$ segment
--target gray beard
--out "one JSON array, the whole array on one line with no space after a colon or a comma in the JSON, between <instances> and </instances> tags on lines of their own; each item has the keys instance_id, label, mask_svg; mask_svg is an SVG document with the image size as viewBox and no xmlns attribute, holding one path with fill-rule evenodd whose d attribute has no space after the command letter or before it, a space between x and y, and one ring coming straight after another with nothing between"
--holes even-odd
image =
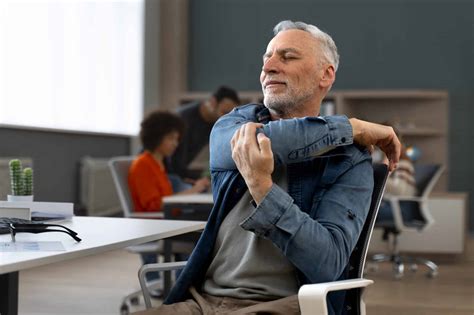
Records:
<instances>
[{"instance_id":1,"label":"gray beard","mask_svg":"<svg viewBox=\"0 0 474 315\"><path fill-rule=\"evenodd\" d=\"M269 110L274 112L275 114L281 118L290 118L294 116L292 113L299 112L303 104L307 100L312 96L308 95L305 95L301 97L297 98L298 97L292 97L287 94L286 95L276 96L275 95L268 97L264 97L264 104Z\"/></svg>"}]
</instances>

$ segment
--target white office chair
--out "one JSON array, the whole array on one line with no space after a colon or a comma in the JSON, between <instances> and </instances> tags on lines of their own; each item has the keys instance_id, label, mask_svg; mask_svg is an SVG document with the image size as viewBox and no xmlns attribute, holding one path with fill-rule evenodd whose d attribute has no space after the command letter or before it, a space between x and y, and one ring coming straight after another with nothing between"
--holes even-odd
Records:
<instances>
[{"instance_id":1,"label":"white office chair","mask_svg":"<svg viewBox=\"0 0 474 315\"><path fill-rule=\"evenodd\" d=\"M124 217L131 218L163 218L164 216L162 212L133 212L133 205L128 186L128 174L130 166L135 157L127 156L112 158L109 162L109 166L120 201ZM127 250L134 253L139 254L151 253L159 255L164 255L164 241L157 241L128 247ZM121 314L128 314L131 305L137 305L142 294L142 290L137 290L129 294L122 299L121 309ZM173 253L190 254L194 245L188 242L172 242L171 252ZM156 289L161 287L161 282L157 280L147 284L150 289Z\"/></svg>"},{"instance_id":2,"label":"white office chair","mask_svg":"<svg viewBox=\"0 0 474 315\"><path fill-rule=\"evenodd\" d=\"M357 243L351 254L348 266L346 268L347 280L336 281L324 283L301 285L298 295L299 304L302 315L328 315L327 302L327 294L332 291L347 290L344 302L344 307L347 311L347 314L362 315L366 314L363 298L364 288L373 283L372 280L364 279L363 275L367 253L371 237L378 211L382 198L388 174L388 167L383 164L374 164L374 188L372 194L371 203L367 217ZM187 262L172 262L170 263L163 263L144 265L140 268L138 276L143 292L146 308L152 308L150 294L145 279L146 273L156 271L162 271L183 269Z\"/></svg>"}]
</instances>

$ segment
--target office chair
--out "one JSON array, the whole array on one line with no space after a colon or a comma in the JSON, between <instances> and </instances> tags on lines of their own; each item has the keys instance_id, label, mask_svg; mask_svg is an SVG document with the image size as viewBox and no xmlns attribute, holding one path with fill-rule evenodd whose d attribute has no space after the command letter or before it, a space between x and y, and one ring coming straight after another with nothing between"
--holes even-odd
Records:
<instances>
[{"instance_id":1,"label":"office chair","mask_svg":"<svg viewBox=\"0 0 474 315\"><path fill-rule=\"evenodd\" d=\"M328 314L326 298L329 291L348 290L345 296L344 305L347 315L365 315L365 304L363 300L363 291L365 287L373 283L374 281L362 278L369 244L372 233L388 175L388 167L383 164L374 164L374 187L367 217L357 243L352 253L346 270L347 280L335 281L326 283L310 284L304 285L299 289L298 298L302 315L317 314L326 315ZM146 283L145 278L146 273L155 271L172 270L180 269L184 268L186 262L173 262L171 263L164 263L144 265L139 269L139 279L147 309L151 308L151 302L149 290Z\"/></svg>"},{"instance_id":2,"label":"office chair","mask_svg":"<svg viewBox=\"0 0 474 315\"><path fill-rule=\"evenodd\" d=\"M164 218L163 212L133 212L133 205L128 186L128 174L130 166L135 158L133 157L125 156L112 158L109 162L109 167L111 171L115 187L119 197L124 217L129 218ZM193 244L189 242L170 242L170 244L166 244L162 241L157 241L128 247L127 250L137 254L149 254L164 255L166 251L165 248L173 254L188 254L192 252ZM121 310L121 314L127 314L130 308L130 304L135 305L139 304L139 299L142 295L142 290L138 290L131 293L122 299ZM160 280L156 280L148 284L153 289L160 288Z\"/></svg>"},{"instance_id":3,"label":"office chair","mask_svg":"<svg viewBox=\"0 0 474 315\"><path fill-rule=\"evenodd\" d=\"M371 262L375 263L370 269L377 269L376 263L388 261L392 262L394 275L394 279L401 279L404 274L404 263L409 263L411 271L416 271L419 263L425 265L429 268L427 276L432 278L438 276L438 266L432 261L421 258L400 255L398 247L398 237L403 231L410 230L422 231L433 224L434 220L429 210L428 203L428 197L437 182L443 171L444 167L440 165L415 165L415 181L418 194L414 197L406 196L398 196L385 194L380 213L382 216L376 220L376 228L383 228L383 239L388 242L390 254L376 254L372 256Z\"/></svg>"}]
</instances>

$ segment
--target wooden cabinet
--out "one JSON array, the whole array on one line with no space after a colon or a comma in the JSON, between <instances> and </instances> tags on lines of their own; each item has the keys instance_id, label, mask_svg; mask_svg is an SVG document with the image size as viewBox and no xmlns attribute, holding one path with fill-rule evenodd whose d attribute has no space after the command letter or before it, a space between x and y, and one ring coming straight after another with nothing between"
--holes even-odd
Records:
<instances>
[{"instance_id":1,"label":"wooden cabinet","mask_svg":"<svg viewBox=\"0 0 474 315\"><path fill-rule=\"evenodd\" d=\"M378 123L387 123L395 127L399 134L403 143L407 146L415 146L422 154L416 163L428 163L441 164L446 167L434 191L446 191L448 187L449 168L448 161L448 93L444 91L424 90L387 90L367 91L355 90L353 91L336 91L328 96L326 102L333 102L335 107L335 113Z\"/></svg>"},{"instance_id":2,"label":"wooden cabinet","mask_svg":"<svg viewBox=\"0 0 474 315\"><path fill-rule=\"evenodd\" d=\"M428 228L420 232L413 230L404 231L399 235L398 244L398 249L403 252L409 252L434 254L462 254L465 252L466 238L468 236L467 225L468 220L467 211L468 198L467 193L435 193L430 196L429 201L429 208L435 222ZM388 252L387 242L382 241L382 230L376 228L372 236L369 251L372 253L384 253Z\"/></svg>"}]
</instances>

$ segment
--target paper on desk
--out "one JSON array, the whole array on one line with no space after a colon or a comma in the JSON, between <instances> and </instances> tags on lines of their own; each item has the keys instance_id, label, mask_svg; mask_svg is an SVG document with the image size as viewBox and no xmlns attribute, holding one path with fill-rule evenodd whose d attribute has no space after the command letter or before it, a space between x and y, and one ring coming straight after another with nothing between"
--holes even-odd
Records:
<instances>
[{"instance_id":1,"label":"paper on desk","mask_svg":"<svg viewBox=\"0 0 474 315\"><path fill-rule=\"evenodd\" d=\"M22 242L16 241L18 242L0 242L0 252L27 252L50 251L65 251L64 247L60 241L51 241L29 242Z\"/></svg>"}]
</instances>

